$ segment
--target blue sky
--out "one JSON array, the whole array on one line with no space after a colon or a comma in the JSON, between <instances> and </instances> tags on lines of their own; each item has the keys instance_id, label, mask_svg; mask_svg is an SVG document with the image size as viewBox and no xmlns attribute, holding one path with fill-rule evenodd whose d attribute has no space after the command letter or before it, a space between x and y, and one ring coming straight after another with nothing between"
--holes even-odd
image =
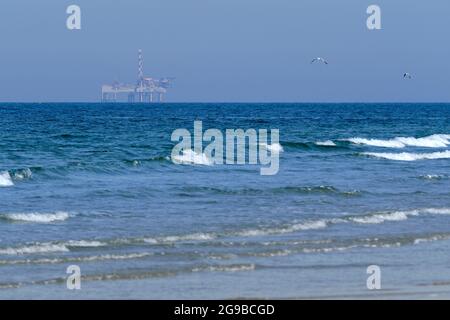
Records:
<instances>
[{"instance_id":1,"label":"blue sky","mask_svg":"<svg viewBox=\"0 0 450 320\"><path fill-rule=\"evenodd\" d=\"M450 2L446 0L422 1L412 0L131 0L3 0L0 5L0 101L100 101L100 84L111 82L115 79L125 82L135 82L137 71L137 49L143 49L145 56L145 74L156 77L169 76L176 77L176 82L166 99L173 102L297 102L450 101ZM373 3L382 8L382 31L369 31L366 27L366 8ZM70 31L66 29L66 8L71 4L78 4L82 10L82 30ZM310 65L310 59L321 55L330 61L329 66ZM414 75L413 81L403 81L402 76L405 71Z\"/></svg>"}]
</instances>

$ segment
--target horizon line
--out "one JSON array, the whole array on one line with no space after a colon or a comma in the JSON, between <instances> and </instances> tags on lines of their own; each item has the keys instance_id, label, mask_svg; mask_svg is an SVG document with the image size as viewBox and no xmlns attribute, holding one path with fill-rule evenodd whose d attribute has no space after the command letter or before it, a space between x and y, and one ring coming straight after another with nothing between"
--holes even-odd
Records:
<instances>
[{"instance_id":1,"label":"horizon line","mask_svg":"<svg viewBox=\"0 0 450 320\"><path fill-rule=\"evenodd\" d=\"M269 101L267 102L257 101L195 101L191 102L187 101L153 102L125 102L127 101L119 102L84 101L71 101L67 102L63 101L0 101L0 104L82 104L90 104L121 105L125 104L128 105L153 105L176 104L210 104L214 103L219 104L423 104L427 103L438 104L450 104L450 101L285 101L287 102L279 101Z\"/></svg>"}]
</instances>

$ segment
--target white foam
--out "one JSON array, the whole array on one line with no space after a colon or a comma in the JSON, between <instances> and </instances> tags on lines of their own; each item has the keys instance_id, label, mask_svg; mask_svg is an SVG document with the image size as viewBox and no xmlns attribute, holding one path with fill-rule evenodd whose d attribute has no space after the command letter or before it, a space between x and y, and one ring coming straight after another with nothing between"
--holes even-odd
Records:
<instances>
[{"instance_id":1,"label":"white foam","mask_svg":"<svg viewBox=\"0 0 450 320\"><path fill-rule=\"evenodd\" d=\"M247 271L251 271L255 270L255 265L253 264L244 264L242 265L223 265L211 266L200 268L195 268L191 271L196 272L206 271L215 272L232 272Z\"/></svg>"},{"instance_id":2,"label":"white foam","mask_svg":"<svg viewBox=\"0 0 450 320\"><path fill-rule=\"evenodd\" d=\"M398 211L374 214L354 217L350 217L349 220L353 222L365 224L377 224L382 223L386 221L402 221L407 219L411 216L418 216L422 214L441 215L450 215L450 208L424 208L422 209L418 209L406 211Z\"/></svg>"},{"instance_id":3,"label":"white foam","mask_svg":"<svg viewBox=\"0 0 450 320\"><path fill-rule=\"evenodd\" d=\"M13 265L36 264L58 264L70 262L88 262L110 260L119 260L138 259L154 255L151 253L132 253L130 254L126 254L120 255L110 254L90 256L73 257L63 258L51 258L35 259L13 260L0 260L0 265Z\"/></svg>"},{"instance_id":4,"label":"white foam","mask_svg":"<svg viewBox=\"0 0 450 320\"><path fill-rule=\"evenodd\" d=\"M64 242L58 242L36 243L19 247L11 247L3 249L0 249L0 254L13 255L19 255L41 253L66 252L70 252L69 247L89 247L87 248L104 246L107 244L99 241L75 240L71 240Z\"/></svg>"},{"instance_id":5,"label":"white foam","mask_svg":"<svg viewBox=\"0 0 450 320\"><path fill-rule=\"evenodd\" d=\"M281 144L277 143L271 144L270 145L266 143L260 143L260 146L267 149L267 150L271 152L278 153L284 152L284 150Z\"/></svg>"},{"instance_id":6,"label":"white foam","mask_svg":"<svg viewBox=\"0 0 450 320\"><path fill-rule=\"evenodd\" d=\"M292 232L297 231L311 230L318 229L326 228L328 223L324 220L319 220L317 221L308 222L302 223L298 223L291 226L283 230L284 231Z\"/></svg>"},{"instance_id":7,"label":"white foam","mask_svg":"<svg viewBox=\"0 0 450 320\"><path fill-rule=\"evenodd\" d=\"M15 247L4 248L6 249L0 249L0 254L5 255L14 255L35 254L44 253L63 252L67 252L70 250L66 246L62 244L57 244L45 243L43 244L37 244L26 246L14 248Z\"/></svg>"},{"instance_id":8,"label":"white foam","mask_svg":"<svg viewBox=\"0 0 450 320\"><path fill-rule=\"evenodd\" d=\"M437 134L426 137L421 138L405 137L407 138L402 137L396 138L396 140L402 143L406 146L422 147L427 148L444 148L450 145L450 135Z\"/></svg>"},{"instance_id":9,"label":"white foam","mask_svg":"<svg viewBox=\"0 0 450 320\"><path fill-rule=\"evenodd\" d=\"M212 234L202 233L196 233L192 234L183 235L175 236L170 236L151 238L144 238L143 241L150 244L169 243L179 242L184 241L203 241L212 240L216 237Z\"/></svg>"},{"instance_id":10,"label":"white foam","mask_svg":"<svg viewBox=\"0 0 450 320\"><path fill-rule=\"evenodd\" d=\"M336 146L336 145L333 141L329 140L321 142L320 141L315 143L316 145L321 146Z\"/></svg>"},{"instance_id":11,"label":"white foam","mask_svg":"<svg viewBox=\"0 0 450 320\"><path fill-rule=\"evenodd\" d=\"M285 249L283 250L281 250L269 252L260 252L250 253L251 256L260 257L276 257L285 256L289 255L293 253L291 250Z\"/></svg>"},{"instance_id":12,"label":"white foam","mask_svg":"<svg viewBox=\"0 0 450 320\"><path fill-rule=\"evenodd\" d=\"M392 139L384 140L378 139L354 138L346 140L355 144L359 144L373 146L377 147L394 148L403 148L408 146L412 147L435 148L444 148L450 145L450 135L442 134L436 134L421 138L409 137L397 137Z\"/></svg>"},{"instance_id":13,"label":"white foam","mask_svg":"<svg viewBox=\"0 0 450 320\"><path fill-rule=\"evenodd\" d=\"M381 140L375 139L356 138L352 138L347 140L355 144L360 144L379 147L392 148L404 148L405 146L404 144L398 141L392 140Z\"/></svg>"},{"instance_id":14,"label":"white foam","mask_svg":"<svg viewBox=\"0 0 450 320\"><path fill-rule=\"evenodd\" d=\"M277 228L270 228L252 229L241 231L236 233L237 236L247 237L268 235L279 234L291 233L299 231L312 230L326 228L328 224L326 220L318 220L316 221L312 221L294 224L289 226Z\"/></svg>"},{"instance_id":15,"label":"white foam","mask_svg":"<svg viewBox=\"0 0 450 320\"><path fill-rule=\"evenodd\" d=\"M48 223L58 221L63 221L69 218L69 214L66 212L58 212L54 213L20 213L8 214L4 215L7 219L15 221L29 222L40 223Z\"/></svg>"},{"instance_id":16,"label":"white foam","mask_svg":"<svg viewBox=\"0 0 450 320\"><path fill-rule=\"evenodd\" d=\"M426 238L418 238L414 240L414 244L417 245L423 243L438 241L443 240L447 240L450 238L449 235L435 235L437 236L433 236Z\"/></svg>"},{"instance_id":17,"label":"white foam","mask_svg":"<svg viewBox=\"0 0 450 320\"><path fill-rule=\"evenodd\" d=\"M195 152L195 151L188 149L184 149L181 155L177 155L172 158L172 161L177 164L190 164L205 165L209 166L213 165L213 161L208 158L204 153L200 154Z\"/></svg>"},{"instance_id":18,"label":"white foam","mask_svg":"<svg viewBox=\"0 0 450 320\"><path fill-rule=\"evenodd\" d=\"M0 172L0 187L6 187L13 186L14 184L9 173L10 172L4 171L6 172Z\"/></svg>"},{"instance_id":19,"label":"white foam","mask_svg":"<svg viewBox=\"0 0 450 320\"><path fill-rule=\"evenodd\" d=\"M71 240L67 242L66 241L65 245L71 247L101 247L106 245L107 244L99 241L95 241L77 240Z\"/></svg>"},{"instance_id":20,"label":"white foam","mask_svg":"<svg viewBox=\"0 0 450 320\"><path fill-rule=\"evenodd\" d=\"M429 160L446 159L450 158L450 151L446 150L448 151L429 153L409 153L405 152L401 153L376 153L370 152L362 153L365 155L385 159L397 161L410 161L425 160Z\"/></svg>"},{"instance_id":21,"label":"white foam","mask_svg":"<svg viewBox=\"0 0 450 320\"><path fill-rule=\"evenodd\" d=\"M424 209L420 211L424 211L422 212L430 214L443 215L450 215L450 208L430 208L428 209Z\"/></svg>"},{"instance_id":22,"label":"white foam","mask_svg":"<svg viewBox=\"0 0 450 320\"><path fill-rule=\"evenodd\" d=\"M145 257L151 256L154 254L150 253L134 253L130 254L119 255L109 254L96 256L92 256L79 258L79 260L84 261L108 260L120 260L137 259Z\"/></svg>"},{"instance_id":23,"label":"white foam","mask_svg":"<svg viewBox=\"0 0 450 320\"><path fill-rule=\"evenodd\" d=\"M424 208L401 211L381 212L357 216L346 216L339 218L322 219L300 222L287 225L282 225L275 227L263 227L248 229L220 234L204 233L197 233L184 235L146 238L141 240L150 244L159 244L172 243L186 241L206 241L226 237L262 237L272 235L279 235L293 233L301 231L316 230L327 228L331 225L350 223L367 224L380 224L386 222L397 222L406 220L410 217L417 216L424 214L437 215L450 215L450 208Z\"/></svg>"},{"instance_id":24,"label":"white foam","mask_svg":"<svg viewBox=\"0 0 450 320\"><path fill-rule=\"evenodd\" d=\"M351 246L341 247L336 247L318 248L305 248L301 250L301 252L306 253L327 253L335 251L344 251L359 247L356 245L349 245Z\"/></svg>"},{"instance_id":25,"label":"white foam","mask_svg":"<svg viewBox=\"0 0 450 320\"><path fill-rule=\"evenodd\" d=\"M355 217L350 218L350 220L357 223L366 224L377 224L382 223L386 221L400 221L408 219L409 214L410 215L415 215L419 214L415 211L411 211L407 212L398 211L398 212L387 213L370 215L367 216Z\"/></svg>"},{"instance_id":26,"label":"white foam","mask_svg":"<svg viewBox=\"0 0 450 320\"><path fill-rule=\"evenodd\" d=\"M435 241L440 240L437 237L436 238L432 239L434 238L419 238L414 240L414 244L416 245L427 242Z\"/></svg>"}]
</instances>

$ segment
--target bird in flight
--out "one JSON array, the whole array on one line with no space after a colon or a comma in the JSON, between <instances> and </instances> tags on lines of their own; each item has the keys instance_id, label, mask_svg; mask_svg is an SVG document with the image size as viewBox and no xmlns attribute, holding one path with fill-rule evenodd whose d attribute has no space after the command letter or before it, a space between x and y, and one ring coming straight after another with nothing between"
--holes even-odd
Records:
<instances>
[{"instance_id":1,"label":"bird in flight","mask_svg":"<svg viewBox=\"0 0 450 320\"><path fill-rule=\"evenodd\" d=\"M318 57L316 58L315 58L311 61L311 65L312 64L316 62L323 62L324 64L328 64L328 63L324 58Z\"/></svg>"},{"instance_id":2,"label":"bird in flight","mask_svg":"<svg viewBox=\"0 0 450 320\"><path fill-rule=\"evenodd\" d=\"M409 73L404 73L403 78L406 79L412 79L412 75Z\"/></svg>"}]
</instances>

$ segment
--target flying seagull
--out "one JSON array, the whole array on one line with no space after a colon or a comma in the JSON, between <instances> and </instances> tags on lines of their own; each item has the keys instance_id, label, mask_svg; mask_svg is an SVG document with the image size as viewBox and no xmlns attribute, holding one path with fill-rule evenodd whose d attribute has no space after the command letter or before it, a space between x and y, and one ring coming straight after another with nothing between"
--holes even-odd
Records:
<instances>
[{"instance_id":1,"label":"flying seagull","mask_svg":"<svg viewBox=\"0 0 450 320\"><path fill-rule=\"evenodd\" d=\"M412 75L409 73L404 73L403 78L406 79L412 79Z\"/></svg>"},{"instance_id":2,"label":"flying seagull","mask_svg":"<svg viewBox=\"0 0 450 320\"><path fill-rule=\"evenodd\" d=\"M324 64L328 64L328 63L324 58L318 57L314 59L311 61L311 65L312 64L316 62L323 62Z\"/></svg>"}]
</instances>

